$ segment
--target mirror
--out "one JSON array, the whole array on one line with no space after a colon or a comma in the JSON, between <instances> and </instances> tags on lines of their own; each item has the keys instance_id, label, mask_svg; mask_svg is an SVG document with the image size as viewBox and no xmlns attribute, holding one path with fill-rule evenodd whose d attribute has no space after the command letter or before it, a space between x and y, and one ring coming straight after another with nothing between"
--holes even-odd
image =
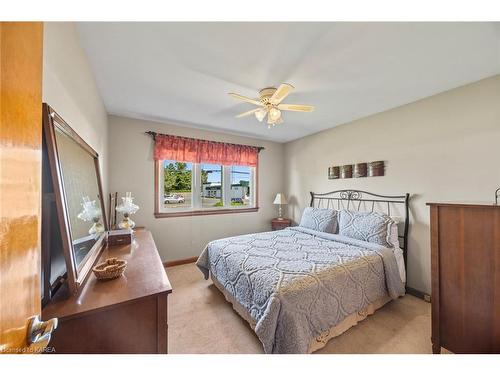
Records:
<instances>
[{"instance_id":1,"label":"mirror","mask_svg":"<svg viewBox=\"0 0 500 375\"><path fill-rule=\"evenodd\" d=\"M68 283L71 291L76 292L87 276L96 260L104 244L106 229L106 222L104 206L99 170L98 154L49 106L45 103L43 107L44 121L44 131L57 208L57 213L65 256Z\"/></svg>"}]
</instances>

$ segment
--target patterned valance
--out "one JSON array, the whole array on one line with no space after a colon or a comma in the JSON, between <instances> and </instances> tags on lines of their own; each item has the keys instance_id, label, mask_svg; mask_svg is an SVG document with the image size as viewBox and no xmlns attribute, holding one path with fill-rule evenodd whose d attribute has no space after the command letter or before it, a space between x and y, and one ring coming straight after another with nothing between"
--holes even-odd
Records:
<instances>
[{"instance_id":1,"label":"patterned valance","mask_svg":"<svg viewBox=\"0 0 500 375\"><path fill-rule=\"evenodd\" d=\"M153 135L155 140L154 157L155 160L173 160L185 162L200 163L207 163L225 165L257 166L258 162L258 153L263 148L252 146L211 141L198 139L148 132L149 134Z\"/></svg>"}]
</instances>

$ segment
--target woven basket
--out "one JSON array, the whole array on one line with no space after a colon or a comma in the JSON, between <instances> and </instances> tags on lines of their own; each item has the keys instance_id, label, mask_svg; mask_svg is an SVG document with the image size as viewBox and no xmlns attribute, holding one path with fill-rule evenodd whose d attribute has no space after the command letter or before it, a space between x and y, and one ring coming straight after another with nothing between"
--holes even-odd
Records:
<instances>
[{"instance_id":1,"label":"woven basket","mask_svg":"<svg viewBox=\"0 0 500 375\"><path fill-rule=\"evenodd\" d=\"M107 280L116 278L121 276L127 266L127 262L124 260L119 260L116 258L109 258L104 262L97 265L93 267L93 271L97 279L102 280Z\"/></svg>"}]
</instances>

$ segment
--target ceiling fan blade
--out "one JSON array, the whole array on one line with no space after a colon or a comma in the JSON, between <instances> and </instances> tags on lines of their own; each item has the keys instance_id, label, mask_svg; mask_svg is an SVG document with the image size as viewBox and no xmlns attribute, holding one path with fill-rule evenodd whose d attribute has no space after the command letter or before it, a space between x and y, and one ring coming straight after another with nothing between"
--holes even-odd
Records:
<instances>
[{"instance_id":1,"label":"ceiling fan blade","mask_svg":"<svg viewBox=\"0 0 500 375\"><path fill-rule=\"evenodd\" d=\"M294 88L291 84L286 83L282 83L274 93L269 100L272 104L276 105L280 103Z\"/></svg>"},{"instance_id":2,"label":"ceiling fan blade","mask_svg":"<svg viewBox=\"0 0 500 375\"><path fill-rule=\"evenodd\" d=\"M263 105L260 101L243 96L235 93L229 93L229 95L236 99L251 103L259 106L263 106Z\"/></svg>"},{"instance_id":3,"label":"ceiling fan blade","mask_svg":"<svg viewBox=\"0 0 500 375\"><path fill-rule=\"evenodd\" d=\"M314 111L314 106L307 105L291 104L280 104L279 106L278 104L278 109L282 110L291 111L306 112L310 112Z\"/></svg>"},{"instance_id":4,"label":"ceiling fan blade","mask_svg":"<svg viewBox=\"0 0 500 375\"><path fill-rule=\"evenodd\" d=\"M243 117L248 116L255 113L256 112L261 110L261 108L257 108L250 110L246 112L240 114L234 117L239 118Z\"/></svg>"}]
</instances>

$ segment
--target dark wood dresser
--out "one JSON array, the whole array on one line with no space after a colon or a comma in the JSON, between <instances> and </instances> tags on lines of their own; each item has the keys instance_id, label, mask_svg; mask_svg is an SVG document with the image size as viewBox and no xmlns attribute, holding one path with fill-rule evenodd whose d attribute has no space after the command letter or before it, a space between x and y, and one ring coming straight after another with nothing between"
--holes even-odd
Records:
<instances>
[{"instance_id":1,"label":"dark wood dresser","mask_svg":"<svg viewBox=\"0 0 500 375\"><path fill-rule=\"evenodd\" d=\"M92 273L78 294L67 299L67 295L62 289L42 311L43 320L55 317L59 318L59 326L53 335L49 345L54 347L56 353L167 353L167 295L173 291L150 232L145 230L137 230L135 234L135 241L129 245L115 246L104 249L100 257L100 261L113 257L127 260L128 264L123 276L110 281L98 281Z\"/></svg>"},{"instance_id":2,"label":"dark wood dresser","mask_svg":"<svg viewBox=\"0 0 500 375\"><path fill-rule=\"evenodd\" d=\"M432 288L432 345L434 353L440 353L442 347L454 353L500 353L500 206L488 204L428 203L430 207Z\"/></svg>"}]
</instances>

